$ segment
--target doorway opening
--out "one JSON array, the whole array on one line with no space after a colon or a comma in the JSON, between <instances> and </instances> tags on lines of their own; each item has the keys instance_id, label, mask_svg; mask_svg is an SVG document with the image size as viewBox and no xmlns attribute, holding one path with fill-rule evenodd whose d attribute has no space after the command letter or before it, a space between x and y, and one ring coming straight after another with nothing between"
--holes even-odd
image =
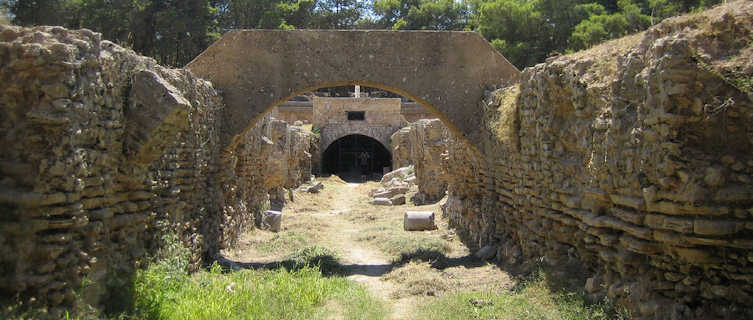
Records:
<instances>
[{"instance_id":1,"label":"doorway opening","mask_svg":"<svg viewBox=\"0 0 753 320\"><path fill-rule=\"evenodd\" d=\"M332 142L326 149L322 155L322 172L325 174L334 174L339 176L344 180L350 182L373 180L379 180L384 173L392 170L391 155L388 149L386 148L377 140L367 136L358 134L351 134L343 137Z\"/></svg>"}]
</instances>

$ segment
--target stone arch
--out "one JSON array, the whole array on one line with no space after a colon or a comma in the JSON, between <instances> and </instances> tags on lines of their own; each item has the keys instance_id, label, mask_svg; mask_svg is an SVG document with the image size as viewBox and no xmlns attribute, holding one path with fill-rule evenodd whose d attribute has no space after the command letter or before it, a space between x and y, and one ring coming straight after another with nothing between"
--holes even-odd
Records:
<instances>
[{"instance_id":1,"label":"stone arch","mask_svg":"<svg viewBox=\"0 0 753 320\"><path fill-rule=\"evenodd\" d=\"M301 93L324 87L347 85L360 85L392 91L416 101L439 117L454 134L469 141L475 147L480 143L480 102L486 90L511 84L518 80L520 72L495 50L479 34L471 32L356 30L232 30L226 34L185 67L198 76L209 80L222 91L226 106L223 112L222 144L226 146L234 144L234 138L255 124L258 119L274 107Z\"/></svg>"}]
</instances>

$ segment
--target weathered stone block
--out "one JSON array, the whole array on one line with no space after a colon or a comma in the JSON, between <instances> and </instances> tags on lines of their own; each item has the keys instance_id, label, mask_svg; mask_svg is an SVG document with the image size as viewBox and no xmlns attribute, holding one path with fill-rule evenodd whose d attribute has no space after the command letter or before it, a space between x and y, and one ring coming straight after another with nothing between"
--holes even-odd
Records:
<instances>
[{"instance_id":1,"label":"weathered stone block","mask_svg":"<svg viewBox=\"0 0 753 320\"><path fill-rule=\"evenodd\" d=\"M699 219L695 219L694 224L693 232L697 234L704 235L727 235L734 234L744 229L744 224L742 223L730 220L717 220Z\"/></svg>"}]
</instances>

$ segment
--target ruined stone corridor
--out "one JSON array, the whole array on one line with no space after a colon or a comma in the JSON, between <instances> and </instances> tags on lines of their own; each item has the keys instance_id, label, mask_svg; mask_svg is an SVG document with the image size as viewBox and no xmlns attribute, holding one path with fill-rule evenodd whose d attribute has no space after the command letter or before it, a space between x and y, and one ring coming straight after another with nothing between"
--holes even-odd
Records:
<instances>
[{"instance_id":1,"label":"ruined stone corridor","mask_svg":"<svg viewBox=\"0 0 753 320\"><path fill-rule=\"evenodd\" d=\"M399 210L426 205L444 219L430 242L445 244L451 259L480 251L493 262L510 270L540 265L582 274L576 286L591 301L606 300L628 310L634 319L753 319L753 114L753 2L737 0L700 12L664 20L648 30L568 55L554 55L543 63L518 71L479 36L468 32L232 31L184 69L170 69L108 41L96 32L43 26L31 28L0 25L0 297L4 306L20 301L58 319L70 310L113 311L135 273L166 245L165 236L173 233L190 254L189 271L194 272L224 258L250 263L277 258L259 250L289 233L303 231L302 241L318 241L342 250L347 263L382 266L393 257L366 232L371 223L385 223L384 232L396 226ZM391 154L379 158L394 169L412 166L415 188L394 195L390 186L366 190L370 184L350 185L329 177L322 194L300 194L301 185L309 188L329 143L347 135L376 131L361 125L344 125L325 134L270 117L272 108L299 94L328 85L365 85L391 90L423 105L439 119L400 122L371 136ZM346 70L332 60L329 51L350 52L321 39L356 38L363 63ZM351 266L352 279L383 287L387 295L401 291L401 274L385 281L374 279L386 269ZM269 208L283 208L287 230L279 235L256 231L262 214ZM474 279L474 286L507 286L503 272L491 266L468 267L458 278L490 273L492 280ZM385 195L382 208L368 204L374 194ZM392 296L396 318L401 316L403 301ZM290 49L302 46L321 49L316 54ZM322 72L312 72L305 65L325 66ZM431 274L437 268L413 265ZM233 54L263 43L242 56ZM408 42L422 50L403 50ZM401 120L397 103L391 115ZM332 231L319 239L316 230ZM439 44L459 50L438 50Z\"/></svg>"}]
</instances>

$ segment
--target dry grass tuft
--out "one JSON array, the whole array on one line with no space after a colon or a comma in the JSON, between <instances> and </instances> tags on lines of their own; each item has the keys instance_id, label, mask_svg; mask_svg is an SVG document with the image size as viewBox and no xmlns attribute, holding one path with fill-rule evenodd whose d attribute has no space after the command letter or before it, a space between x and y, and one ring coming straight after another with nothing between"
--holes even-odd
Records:
<instances>
[{"instance_id":1,"label":"dry grass tuft","mask_svg":"<svg viewBox=\"0 0 753 320\"><path fill-rule=\"evenodd\" d=\"M518 106L520 94L520 85L519 84L499 90L495 92L496 98L499 103L496 113L490 124L492 128L490 128L497 138L502 142L513 146L517 145L519 124L518 123Z\"/></svg>"},{"instance_id":2,"label":"dry grass tuft","mask_svg":"<svg viewBox=\"0 0 753 320\"><path fill-rule=\"evenodd\" d=\"M454 287L453 282L449 275L432 267L429 262L410 262L384 276L383 280L390 281L400 284L399 289L392 292L392 298L397 299L408 296L438 296Z\"/></svg>"}]
</instances>

